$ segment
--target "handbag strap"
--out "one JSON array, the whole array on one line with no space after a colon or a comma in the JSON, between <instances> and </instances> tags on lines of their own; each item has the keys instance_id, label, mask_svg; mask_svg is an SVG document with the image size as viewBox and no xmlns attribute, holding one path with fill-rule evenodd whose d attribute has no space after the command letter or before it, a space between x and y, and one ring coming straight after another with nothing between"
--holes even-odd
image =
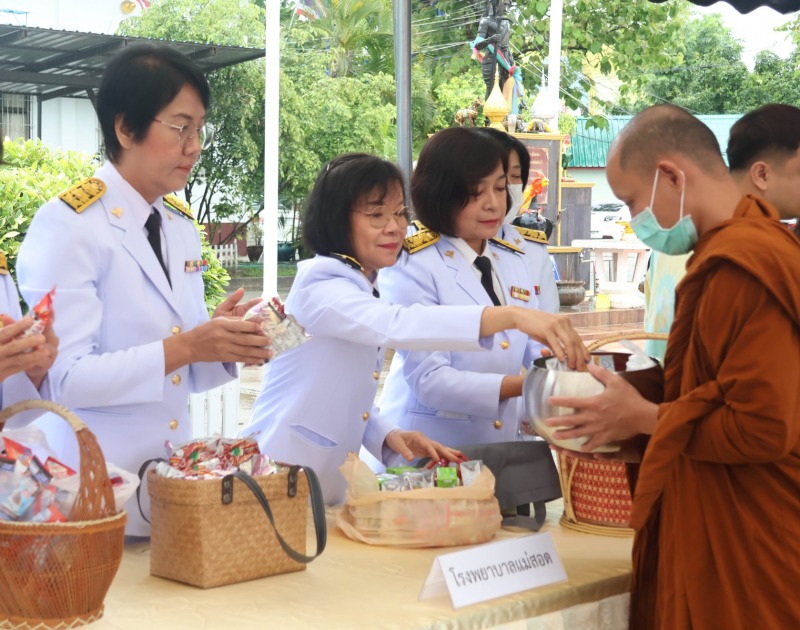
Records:
<instances>
[{"instance_id":1,"label":"handbag strap","mask_svg":"<svg viewBox=\"0 0 800 630\"><path fill-rule=\"evenodd\" d=\"M244 472L240 471L225 476L222 481L222 503L229 504L233 499L233 477L237 478L244 483L257 499L271 524L279 543L287 555L297 562L308 563L320 555L325 549L327 538L327 528L321 488L317 477L312 469L295 465L289 469L287 495L293 498L296 494L298 473L302 470L307 477L316 537L316 553L312 556L306 556L296 551L286 542L277 529L269 502L262 489L251 476Z\"/></svg>"},{"instance_id":2,"label":"handbag strap","mask_svg":"<svg viewBox=\"0 0 800 630\"><path fill-rule=\"evenodd\" d=\"M142 509L140 497L140 493L144 480L144 475L151 464L156 463L165 462L165 458L154 458L145 461L141 466L138 472L139 484L136 489L136 496L139 512L145 522L150 524L150 520L144 513Z\"/></svg>"},{"instance_id":3,"label":"handbag strap","mask_svg":"<svg viewBox=\"0 0 800 630\"><path fill-rule=\"evenodd\" d=\"M529 516L520 514L513 516L503 518L501 526L514 526L524 528L533 531L539 531L544 523L547 510L545 501L537 501L533 502L534 510L534 516Z\"/></svg>"}]
</instances>

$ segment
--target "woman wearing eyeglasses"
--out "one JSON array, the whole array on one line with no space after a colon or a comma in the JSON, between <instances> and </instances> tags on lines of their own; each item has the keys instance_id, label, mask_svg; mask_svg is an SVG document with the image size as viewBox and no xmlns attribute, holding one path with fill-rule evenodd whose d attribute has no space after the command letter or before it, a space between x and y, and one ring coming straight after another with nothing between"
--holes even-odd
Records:
<instances>
[{"instance_id":1,"label":"woman wearing eyeglasses","mask_svg":"<svg viewBox=\"0 0 800 630\"><path fill-rule=\"evenodd\" d=\"M241 289L220 305L210 320L204 302L200 238L190 215L176 199L164 196L184 188L202 149L210 144L210 128L204 121L210 98L208 83L195 64L179 53L163 46L130 46L114 58L106 68L97 98L97 109L107 161L91 179L80 182L43 206L36 215L20 250L17 267L20 291L30 305L55 286L56 329L61 340L59 357L50 373L56 401L74 410L97 436L106 459L132 472L148 459L165 455L165 441L176 445L191 438L188 395L217 386L237 375L235 362L261 363L269 358L268 341L255 323L240 320L249 304L240 305ZM51 446L72 466L77 462L75 438L62 421L53 417L36 421L45 429ZM150 532L134 507L128 510L126 533L141 536Z\"/></svg>"},{"instance_id":2,"label":"woman wearing eyeglasses","mask_svg":"<svg viewBox=\"0 0 800 630\"><path fill-rule=\"evenodd\" d=\"M416 431L403 431L386 421L373 404L383 363L384 349L473 351L477 354L494 345L493 333L515 327L540 338L554 340L556 335L522 308L487 308L478 304L446 307L397 306L380 299L377 287L378 271L394 265L400 253L408 225L402 176L394 164L367 154L351 154L337 157L321 170L308 201L303 224L305 243L316 257L301 263L284 309L295 317L311 337L305 344L279 355L267 365L262 390L253 407L252 424L241 431L244 436L257 432L262 451L279 460L309 466L318 473L327 505L342 502L347 484L338 470L349 452L357 452L362 444L375 456L388 464L419 456L455 458L458 454ZM558 355L564 357L563 348L556 341Z\"/></svg>"}]
</instances>

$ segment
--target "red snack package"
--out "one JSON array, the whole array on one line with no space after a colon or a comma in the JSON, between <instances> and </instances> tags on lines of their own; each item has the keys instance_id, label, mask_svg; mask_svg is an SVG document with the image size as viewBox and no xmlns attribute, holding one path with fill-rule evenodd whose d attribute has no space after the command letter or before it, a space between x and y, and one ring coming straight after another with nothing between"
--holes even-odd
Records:
<instances>
[{"instance_id":1,"label":"red snack package","mask_svg":"<svg viewBox=\"0 0 800 630\"><path fill-rule=\"evenodd\" d=\"M25 456L29 456L33 453L29 448L6 437L3 437L3 441L7 457L14 460L17 460Z\"/></svg>"},{"instance_id":2,"label":"red snack package","mask_svg":"<svg viewBox=\"0 0 800 630\"><path fill-rule=\"evenodd\" d=\"M37 303L29 313L33 318L33 323L25 332L23 336L33 335L42 333L51 320L52 310L52 304L56 289L54 287Z\"/></svg>"},{"instance_id":3,"label":"red snack package","mask_svg":"<svg viewBox=\"0 0 800 630\"><path fill-rule=\"evenodd\" d=\"M74 470L52 457L49 456L45 462L45 468L54 479L60 479L72 476L76 474Z\"/></svg>"}]
</instances>

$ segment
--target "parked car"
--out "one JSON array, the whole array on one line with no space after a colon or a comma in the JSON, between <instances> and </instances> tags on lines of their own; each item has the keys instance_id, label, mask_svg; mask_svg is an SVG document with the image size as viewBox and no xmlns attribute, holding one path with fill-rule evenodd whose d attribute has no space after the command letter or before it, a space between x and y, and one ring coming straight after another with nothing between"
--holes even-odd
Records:
<instances>
[{"instance_id":1,"label":"parked car","mask_svg":"<svg viewBox=\"0 0 800 630\"><path fill-rule=\"evenodd\" d=\"M620 202L605 202L603 203L598 203L592 206L590 225L590 232L591 238L602 238L619 239L624 231L624 227L617 222L630 221L630 213L628 207L624 204Z\"/></svg>"}]
</instances>

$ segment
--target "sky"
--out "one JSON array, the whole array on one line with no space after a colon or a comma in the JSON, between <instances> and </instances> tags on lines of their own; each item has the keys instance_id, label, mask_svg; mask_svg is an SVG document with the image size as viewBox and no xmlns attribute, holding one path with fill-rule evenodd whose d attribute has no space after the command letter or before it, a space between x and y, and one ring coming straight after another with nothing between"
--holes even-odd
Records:
<instances>
[{"instance_id":1,"label":"sky","mask_svg":"<svg viewBox=\"0 0 800 630\"><path fill-rule=\"evenodd\" d=\"M748 68L752 70L755 55L762 50L771 50L782 57L787 57L791 50L791 45L788 33L774 32L773 29L794 18L797 14L783 15L769 8L762 7L744 15L739 13L725 2L719 2L707 8L697 6L696 11L700 14L718 13L722 15L724 23L730 27L735 37L744 44L743 59Z\"/></svg>"}]
</instances>

